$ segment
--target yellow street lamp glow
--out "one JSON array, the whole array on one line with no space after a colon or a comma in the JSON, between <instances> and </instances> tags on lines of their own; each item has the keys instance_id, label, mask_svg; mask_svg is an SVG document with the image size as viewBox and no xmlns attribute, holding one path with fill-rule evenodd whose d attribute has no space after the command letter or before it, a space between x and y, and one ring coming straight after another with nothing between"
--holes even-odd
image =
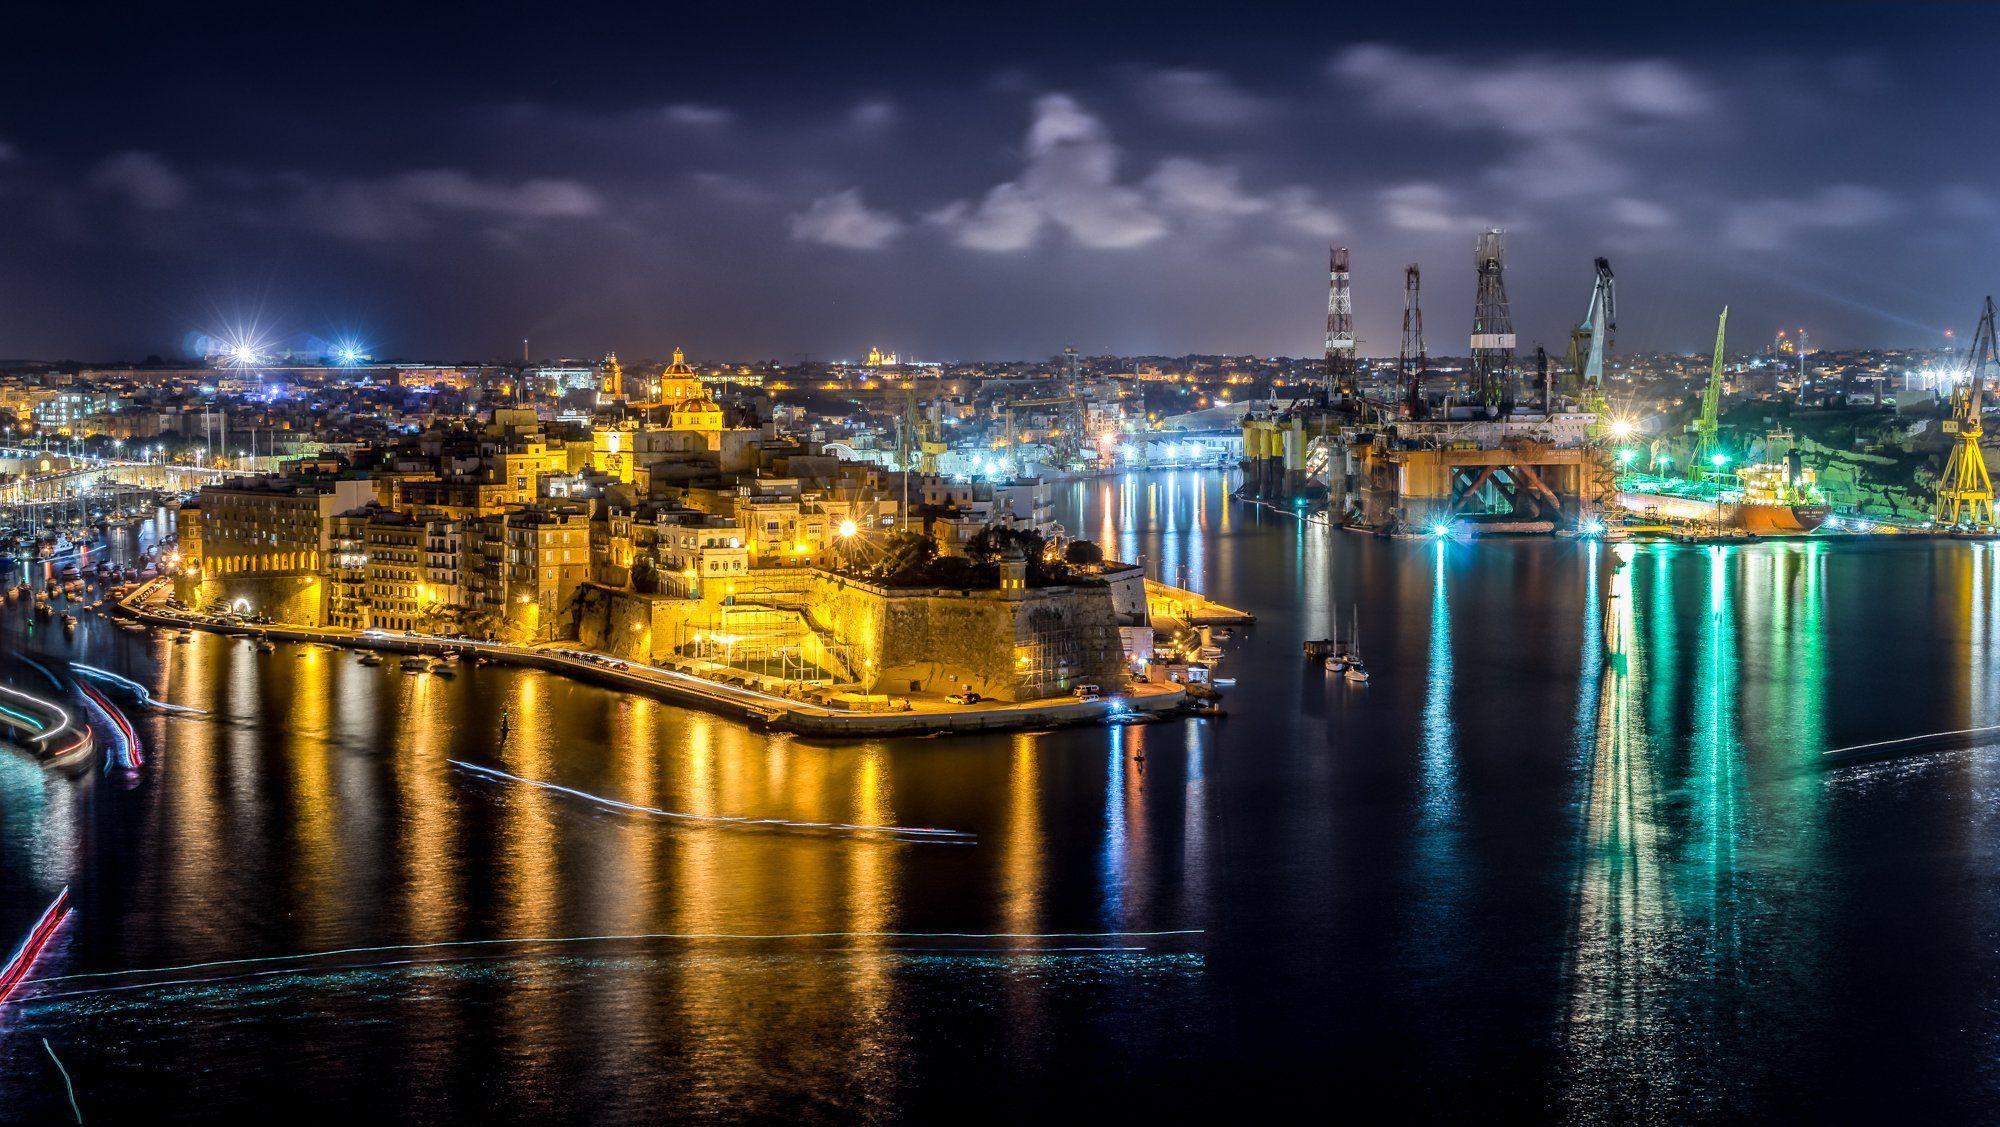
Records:
<instances>
[{"instance_id":1,"label":"yellow street lamp glow","mask_svg":"<svg viewBox=\"0 0 2000 1127\"><path fill-rule=\"evenodd\" d=\"M837 526L837 534L844 539L850 539L858 533L858 525L851 519L842 519Z\"/></svg>"},{"instance_id":2,"label":"yellow street lamp glow","mask_svg":"<svg viewBox=\"0 0 2000 1127\"><path fill-rule=\"evenodd\" d=\"M1634 426L1631 421L1623 419L1612 420L1610 430L1614 437L1622 440L1629 437L1634 432Z\"/></svg>"}]
</instances>

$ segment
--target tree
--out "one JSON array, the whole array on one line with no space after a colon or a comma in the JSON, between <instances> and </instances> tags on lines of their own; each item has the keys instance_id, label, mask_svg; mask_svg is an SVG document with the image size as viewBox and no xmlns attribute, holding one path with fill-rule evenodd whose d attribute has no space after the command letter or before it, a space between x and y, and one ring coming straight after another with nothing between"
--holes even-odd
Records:
<instances>
[{"instance_id":1,"label":"tree","mask_svg":"<svg viewBox=\"0 0 2000 1127\"><path fill-rule=\"evenodd\" d=\"M1073 540L1065 547L1064 558L1068 564L1076 566L1092 566L1101 565L1105 558L1102 548L1096 542L1089 540Z\"/></svg>"},{"instance_id":2,"label":"tree","mask_svg":"<svg viewBox=\"0 0 2000 1127\"><path fill-rule=\"evenodd\" d=\"M980 563L994 563L1001 559L1010 547L1018 549L1026 559L1032 562L1040 560L1044 555L1045 539L1040 532L1012 528L1000 525L986 525L967 542L966 551L969 557Z\"/></svg>"}]
</instances>

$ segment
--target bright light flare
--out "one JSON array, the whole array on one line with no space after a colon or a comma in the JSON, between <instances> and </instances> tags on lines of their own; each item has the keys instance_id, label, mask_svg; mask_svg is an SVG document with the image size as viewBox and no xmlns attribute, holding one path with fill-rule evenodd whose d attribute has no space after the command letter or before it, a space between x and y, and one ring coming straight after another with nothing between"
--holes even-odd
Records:
<instances>
[{"instance_id":1,"label":"bright light flare","mask_svg":"<svg viewBox=\"0 0 2000 1127\"><path fill-rule=\"evenodd\" d=\"M363 363L370 359L370 353L363 343L353 337L346 337L335 342L332 351L332 357L339 366L355 366Z\"/></svg>"}]
</instances>

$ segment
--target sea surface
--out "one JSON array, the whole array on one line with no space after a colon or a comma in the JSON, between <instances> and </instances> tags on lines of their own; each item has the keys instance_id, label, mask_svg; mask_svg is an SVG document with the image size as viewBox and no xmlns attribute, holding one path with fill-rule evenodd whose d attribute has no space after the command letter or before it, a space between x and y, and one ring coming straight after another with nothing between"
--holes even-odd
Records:
<instances>
[{"instance_id":1,"label":"sea surface","mask_svg":"<svg viewBox=\"0 0 2000 1127\"><path fill-rule=\"evenodd\" d=\"M73 662L113 671L200 715L163 715L106 686L138 730L137 765L67 775L0 753L0 945L10 946L64 885L77 912L0 1020L0 1121L70 1122L64 1068L87 1123L311 1118L434 1123L1077 1119L1391 1106L1402 1116L1695 1119L1993 1117L2000 1090L2000 555L1978 542L1807 542L1720 546L1375 540L1231 500L1222 474L1157 473L1063 485L1058 515L1079 535L1259 618L1224 644L1228 716L1142 726L821 744L531 671L472 667L450 680L358 665L353 652L201 635L181 646L85 614L74 632L0 604L0 680L79 708ZM1353 618L1374 683L1348 686L1302 659L1301 647Z\"/></svg>"}]
</instances>

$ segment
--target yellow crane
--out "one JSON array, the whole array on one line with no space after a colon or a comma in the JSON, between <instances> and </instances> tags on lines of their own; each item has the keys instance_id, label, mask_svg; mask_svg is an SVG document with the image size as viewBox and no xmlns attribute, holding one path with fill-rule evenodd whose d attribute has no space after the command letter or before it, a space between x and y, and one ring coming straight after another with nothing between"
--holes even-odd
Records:
<instances>
[{"instance_id":1,"label":"yellow crane","mask_svg":"<svg viewBox=\"0 0 2000 1127\"><path fill-rule=\"evenodd\" d=\"M1988 530L1994 527L1994 490L1981 448L1984 382L2000 367L2000 354L1996 354L1994 299L1988 296L1971 346L1964 383L1953 392L1951 417L1943 421L1942 431L1954 440L1939 486L1934 515L1938 525Z\"/></svg>"}]
</instances>

